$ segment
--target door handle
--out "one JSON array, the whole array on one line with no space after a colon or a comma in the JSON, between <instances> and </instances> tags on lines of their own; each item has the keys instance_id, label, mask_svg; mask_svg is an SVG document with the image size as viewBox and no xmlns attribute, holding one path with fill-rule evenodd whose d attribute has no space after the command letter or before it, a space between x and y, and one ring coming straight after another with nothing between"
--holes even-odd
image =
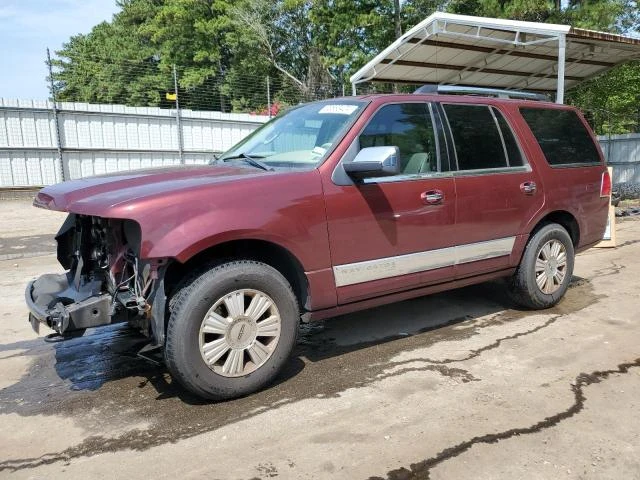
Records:
<instances>
[{"instance_id":1,"label":"door handle","mask_svg":"<svg viewBox=\"0 0 640 480\"><path fill-rule=\"evenodd\" d=\"M422 202L428 205L437 205L443 203L444 197L444 193L440 190L435 189L424 192L420 195Z\"/></svg>"},{"instance_id":2,"label":"door handle","mask_svg":"<svg viewBox=\"0 0 640 480\"><path fill-rule=\"evenodd\" d=\"M535 182L531 181L526 181L528 182L523 182L520 186L520 191L526 195L531 195L535 194L537 190L537 186Z\"/></svg>"}]
</instances>

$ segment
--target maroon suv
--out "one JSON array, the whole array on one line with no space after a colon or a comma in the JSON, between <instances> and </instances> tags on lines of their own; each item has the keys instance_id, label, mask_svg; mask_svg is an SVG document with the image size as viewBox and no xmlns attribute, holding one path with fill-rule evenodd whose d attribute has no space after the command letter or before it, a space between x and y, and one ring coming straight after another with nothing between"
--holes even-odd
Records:
<instances>
[{"instance_id":1,"label":"maroon suv","mask_svg":"<svg viewBox=\"0 0 640 480\"><path fill-rule=\"evenodd\" d=\"M566 291L572 275L575 254L601 241L607 220L611 182L595 138L581 114L575 108L543 102L471 96L417 95L378 95L335 99L298 106L269 122L209 165L121 173L67 182L42 189L35 201L37 207L70 212L57 237L59 261L68 273L44 275L27 286L26 297L34 330L42 322L63 336L77 335L87 328L127 321L150 338L149 348L163 349L165 361L173 377L202 398L221 399L243 395L264 387L283 366L295 345L299 322L315 320L501 277L509 278L507 290L518 303L534 310L555 305Z\"/></svg>"}]
</instances>

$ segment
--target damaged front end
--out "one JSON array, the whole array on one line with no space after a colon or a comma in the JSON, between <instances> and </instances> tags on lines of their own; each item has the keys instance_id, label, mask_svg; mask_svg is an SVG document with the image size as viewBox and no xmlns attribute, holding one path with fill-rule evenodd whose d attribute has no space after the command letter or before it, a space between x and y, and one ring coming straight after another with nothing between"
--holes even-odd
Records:
<instances>
[{"instance_id":1,"label":"damaged front end","mask_svg":"<svg viewBox=\"0 0 640 480\"><path fill-rule=\"evenodd\" d=\"M62 336L73 336L81 334L85 329L120 322L128 322L161 344L164 340L163 316L165 300L162 278L164 267L162 261L140 261L141 234L139 225L131 220L109 219L92 216L70 214L56 236L57 244L57 258L67 272L63 274L46 274L29 283L25 292L26 302L30 311L29 320L37 333L40 324L44 324ZM160 320L157 325L152 321L153 312Z\"/></svg>"}]
</instances>

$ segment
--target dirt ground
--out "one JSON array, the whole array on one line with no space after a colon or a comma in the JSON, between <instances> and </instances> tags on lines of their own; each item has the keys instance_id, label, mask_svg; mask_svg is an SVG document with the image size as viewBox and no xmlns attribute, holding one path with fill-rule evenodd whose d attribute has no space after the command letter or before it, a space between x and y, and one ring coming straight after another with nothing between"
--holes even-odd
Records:
<instances>
[{"instance_id":1,"label":"dirt ground","mask_svg":"<svg viewBox=\"0 0 640 480\"><path fill-rule=\"evenodd\" d=\"M46 343L30 329L23 297L24 284L36 275L58 270L51 238L64 218L60 214L33 209L25 202L0 202L0 326L0 478L146 478L291 479L469 479L640 479L640 221L630 218L618 222L618 249L592 249L577 258L574 279L565 299L554 309L540 312L520 311L509 304L499 281L378 308L302 327L301 339L295 353L275 386L246 398L218 404L205 404L174 385L164 368L136 355L142 340L124 326L111 326L62 343Z\"/></svg>"}]
</instances>

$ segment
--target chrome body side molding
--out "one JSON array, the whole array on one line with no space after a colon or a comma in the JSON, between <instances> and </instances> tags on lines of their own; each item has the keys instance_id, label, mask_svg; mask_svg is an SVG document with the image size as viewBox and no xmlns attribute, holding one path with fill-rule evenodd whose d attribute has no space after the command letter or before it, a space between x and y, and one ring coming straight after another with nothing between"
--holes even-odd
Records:
<instances>
[{"instance_id":1,"label":"chrome body side molding","mask_svg":"<svg viewBox=\"0 0 640 480\"><path fill-rule=\"evenodd\" d=\"M340 265L333 267L334 275L337 287L345 286L414 273L422 272L459 264L473 262L508 255L512 252L516 236L456 246L366 261Z\"/></svg>"}]
</instances>

